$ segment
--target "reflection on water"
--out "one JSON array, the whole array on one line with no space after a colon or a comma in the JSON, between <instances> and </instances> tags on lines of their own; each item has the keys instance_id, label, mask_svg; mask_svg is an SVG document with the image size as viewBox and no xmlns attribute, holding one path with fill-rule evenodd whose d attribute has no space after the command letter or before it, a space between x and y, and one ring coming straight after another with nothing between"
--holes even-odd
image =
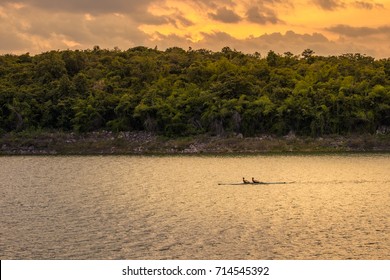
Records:
<instances>
[{"instance_id":1,"label":"reflection on water","mask_svg":"<svg viewBox=\"0 0 390 280\"><path fill-rule=\"evenodd\" d=\"M362 155L202 157L132 157L128 156L102 157L0 157L0 259L390 259L390 155ZM249 178L253 176L262 181L295 181L291 184L271 185L218 185L218 183L239 183L244 175Z\"/></svg>"}]
</instances>

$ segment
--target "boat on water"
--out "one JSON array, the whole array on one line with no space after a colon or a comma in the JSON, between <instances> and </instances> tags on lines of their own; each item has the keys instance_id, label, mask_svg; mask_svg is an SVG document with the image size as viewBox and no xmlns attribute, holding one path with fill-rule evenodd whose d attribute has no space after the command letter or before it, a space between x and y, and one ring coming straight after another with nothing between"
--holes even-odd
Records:
<instances>
[{"instance_id":1,"label":"boat on water","mask_svg":"<svg viewBox=\"0 0 390 280\"><path fill-rule=\"evenodd\" d=\"M247 182L235 183L218 183L218 185L263 185L280 184L290 184L295 182L262 182L258 181L256 182Z\"/></svg>"}]
</instances>

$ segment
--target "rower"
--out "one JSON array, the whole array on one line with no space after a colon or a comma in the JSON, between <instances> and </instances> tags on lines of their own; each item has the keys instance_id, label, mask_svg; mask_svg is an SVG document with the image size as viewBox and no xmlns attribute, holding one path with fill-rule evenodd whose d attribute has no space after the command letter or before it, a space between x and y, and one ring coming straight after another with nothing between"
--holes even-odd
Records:
<instances>
[{"instance_id":1,"label":"rower","mask_svg":"<svg viewBox=\"0 0 390 280\"><path fill-rule=\"evenodd\" d=\"M258 180L254 179L254 177L252 177L252 182L254 183L258 183L256 184L260 183Z\"/></svg>"},{"instance_id":2,"label":"rower","mask_svg":"<svg viewBox=\"0 0 390 280\"><path fill-rule=\"evenodd\" d=\"M243 183L246 184L250 184L250 182L243 177Z\"/></svg>"}]
</instances>

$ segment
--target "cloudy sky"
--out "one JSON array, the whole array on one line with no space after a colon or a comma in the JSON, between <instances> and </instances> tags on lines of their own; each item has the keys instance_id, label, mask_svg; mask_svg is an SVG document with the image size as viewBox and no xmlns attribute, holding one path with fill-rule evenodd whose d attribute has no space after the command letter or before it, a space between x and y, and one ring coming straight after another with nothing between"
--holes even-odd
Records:
<instances>
[{"instance_id":1,"label":"cloudy sky","mask_svg":"<svg viewBox=\"0 0 390 280\"><path fill-rule=\"evenodd\" d=\"M390 57L390 0L297 0L131 0L0 0L0 54L10 53L19 54L28 52L35 54L54 49L92 49L95 45L110 49L117 47L123 50L137 46L157 47L162 50L174 46L197 49L203 48L218 51L227 46L246 53L258 52L265 56L269 49L281 54L288 51L299 55L305 48L310 48L320 55L334 55L357 52L379 58Z\"/></svg>"}]
</instances>

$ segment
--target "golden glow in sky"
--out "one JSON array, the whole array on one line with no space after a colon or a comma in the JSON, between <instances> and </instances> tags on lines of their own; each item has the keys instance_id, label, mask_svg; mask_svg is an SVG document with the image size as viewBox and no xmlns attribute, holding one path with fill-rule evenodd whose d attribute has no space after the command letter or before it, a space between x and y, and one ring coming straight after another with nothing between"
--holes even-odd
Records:
<instances>
[{"instance_id":1,"label":"golden glow in sky","mask_svg":"<svg viewBox=\"0 0 390 280\"><path fill-rule=\"evenodd\" d=\"M281 53L289 51L297 55L307 48L313 49L317 54L328 55L358 52L380 58L390 56L390 0L369 0L355 1L333 0L302 0L298 1L266 0L251 1L247 0L188 0L184 1L172 0L121 0L101 1L87 0L83 1L75 0L62 1L58 0L24 0L14 1L0 0L0 53L21 53L26 52L35 53L55 49L86 49L98 45L104 48L115 48L126 49L140 45L162 49L177 46L186 49L190 46L194 49L202 48L218 51L225 45L247 53L259 52L263 54L271 50Z\"/></svg>"}]
</instances>

